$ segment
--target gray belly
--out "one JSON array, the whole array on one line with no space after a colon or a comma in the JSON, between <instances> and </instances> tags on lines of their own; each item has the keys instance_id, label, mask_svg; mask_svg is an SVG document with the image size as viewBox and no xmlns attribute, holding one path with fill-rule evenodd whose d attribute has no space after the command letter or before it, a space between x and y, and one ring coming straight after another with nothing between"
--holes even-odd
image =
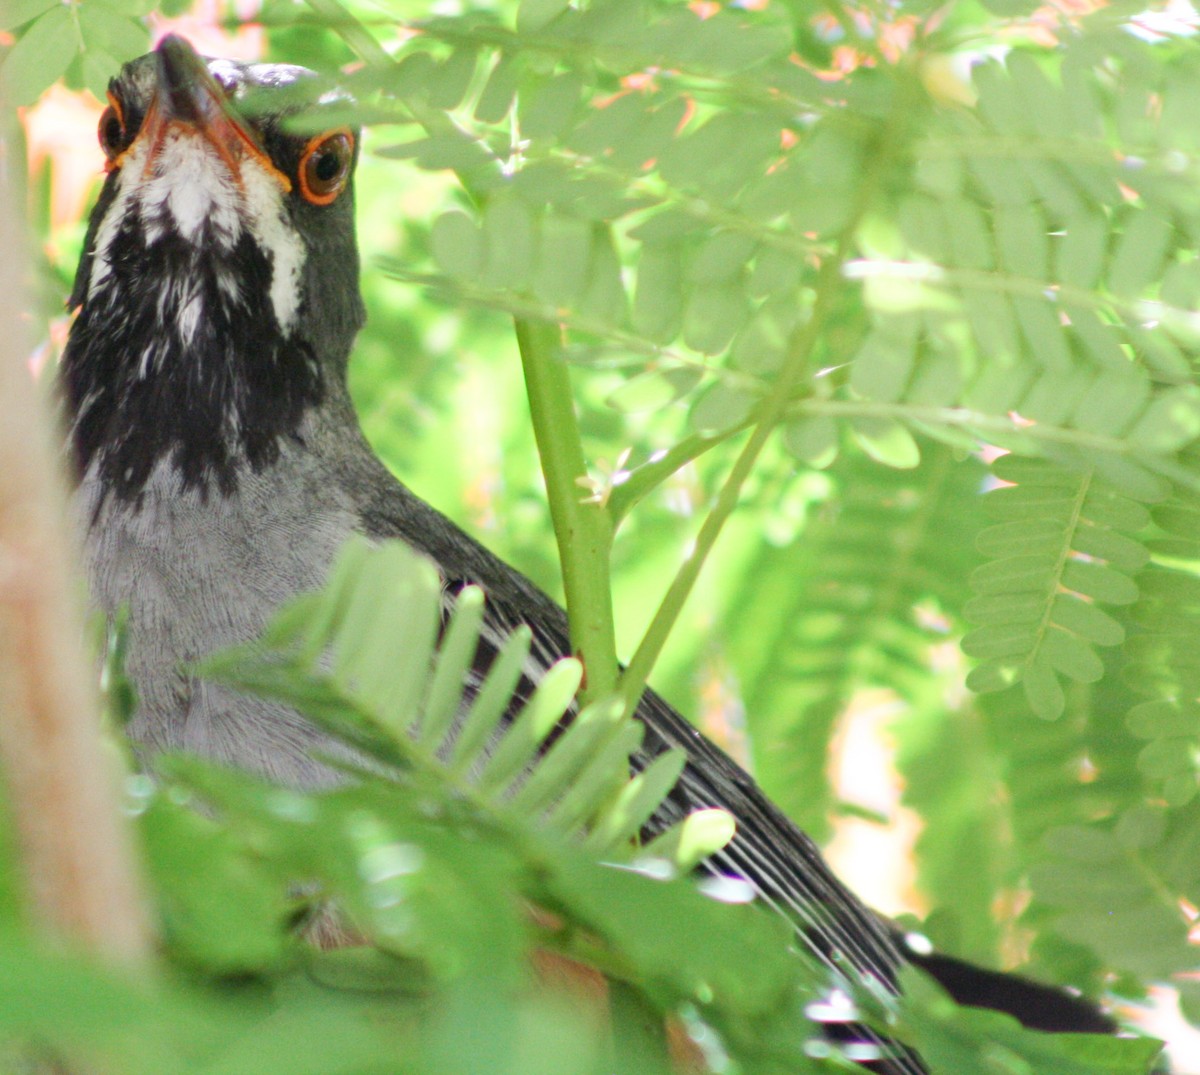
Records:
<instances>
[{"instance_id":1,"label":"gray belly","mask_svg":"<svg viewBox=\"0 0 1200 1075\"><path fill-rule=\"evenodd\" d=\"M312 786L330 783L334 774L309 756L312 749L329 750L329 742L291 708L241 695L188 674L187 665L223 648L256 638L278 605L298 593L320 587L337 549L354 532L358 517L351 504L338 500L336 483L326 482L285 451L278 465L260 474L245 473L236 493L228 497L182 489L168 467L160 463L137 505L106 499L96 515L97 484L90 474L79 489L77 506L85 523L85 556L93 604L110 616L123 606L128 608L129 645L127 671L138 692L138 706L129 730L147 765L158 750L185 750L252 770L289 785Z\"/></svg>"}]
</instances>

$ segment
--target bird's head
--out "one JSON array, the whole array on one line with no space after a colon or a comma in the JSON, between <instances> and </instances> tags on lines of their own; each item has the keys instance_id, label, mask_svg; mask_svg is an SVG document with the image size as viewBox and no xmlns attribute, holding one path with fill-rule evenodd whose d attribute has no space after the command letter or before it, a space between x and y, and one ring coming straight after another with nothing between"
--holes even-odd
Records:
<instances>
[{"instance_id":1,"label":"bird's head","mask_svg":"<svg viewBox=\"0 0 1200 1075\"><path fill-rule=\"evenodd\" d=\"M358 133L343 123L347 98L322 78L302 67L202 59L184 39L169 35L153 53L128 63L112 81L98 131L108 174L91 220L70 303L79 310L64 358L63 379L80 473L94 471L116 496L138 497L156 464L166 461L186 486L230 488L241 466L262 467L277 457L281 438L296 436L306 413L340 383L353 337L362 323L351 187Z\"/></svg>"}]
</instances>

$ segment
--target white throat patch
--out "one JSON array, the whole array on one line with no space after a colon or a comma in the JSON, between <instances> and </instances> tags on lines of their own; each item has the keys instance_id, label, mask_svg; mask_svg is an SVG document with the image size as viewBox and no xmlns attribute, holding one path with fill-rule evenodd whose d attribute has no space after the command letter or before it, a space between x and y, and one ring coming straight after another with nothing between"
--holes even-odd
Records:
<instances>
[{"instance_id":1,"label":"white throat patch","mask_svg":"<svg viewBox=\"0 0 1200 1075\"><path fill-rule=\"evenodd\" d=\"M110 248L123 222L134 212L141 218L149 247L171 233L193 246L197 271L212 255L211 243L220 251L231 252L246 231L272 263L270 298L277 321L285 334L293 327L300 302L301 276L306 256L303 241L288 220L278 179L253 158L242 158L239 184L213 146L202 136L176 126L168 132L154 160L147 166L148 144L139 139L123 160L115 196L96 234L88 297L94 298L111 273ZM179 327L182 342L187 343L201 314L199 292L182 280L162 280L162 288L192 291ZM232 299L236 294L236 282L220 279L221 290Z\"/></svg>"}]
</instances>

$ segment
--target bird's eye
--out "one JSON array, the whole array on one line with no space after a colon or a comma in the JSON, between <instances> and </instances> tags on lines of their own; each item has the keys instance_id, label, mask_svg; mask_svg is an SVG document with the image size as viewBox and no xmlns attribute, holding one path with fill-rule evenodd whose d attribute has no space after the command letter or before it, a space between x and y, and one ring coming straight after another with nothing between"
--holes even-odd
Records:
<instances>
[{"instance_id":1,"label":"bird's eye","mask_svg":"<svg viewBox=\"0 0 1200 1075\"><path fill-rule=\"evenodd\" d=\"M346 129L341 129L318 136L310 141L302 154L299 166L299 178L301 193L307 201L317 205L327 205L333 202L346 186L349 179L353 157L354 143L353 133Z\"/></svg>"},{"instance_id":2,"label":"bird's eye","mask_svg":"<svg viewBox=\"0 0 1200 1075\"><path fill-rule=\"evenodd\" d=\"M128 136L122 111L119 102L110 93L108 106L101 115L98 127L98 139L110 167L114 164L115 160L128 147Z\"/></svg>"}]
</instances>

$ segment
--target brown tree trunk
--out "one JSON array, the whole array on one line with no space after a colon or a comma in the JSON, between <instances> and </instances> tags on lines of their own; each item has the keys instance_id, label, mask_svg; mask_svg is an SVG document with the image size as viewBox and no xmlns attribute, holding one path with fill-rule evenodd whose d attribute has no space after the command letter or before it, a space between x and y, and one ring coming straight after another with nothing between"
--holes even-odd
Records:
<instances>
[{"instance_id":1,"label":"brown tree trunk","mask_svg":"<svg viewBox=\"0 0 1200 1075\"><path fill-rule=\"evenodd\" d=\"M94 669L84 650L81 609L83 590L67 520L66 501L52 421L28 368L26 287L29 262L20 212L25 202L12 187L24 164L13 126L0 131L0 767L0 779L15 826L30 918L66 941L119 961L141 961L150 953L147 914L120 801L112 751L104 745L99 724Z\"/></svg>"}]
</instances>

